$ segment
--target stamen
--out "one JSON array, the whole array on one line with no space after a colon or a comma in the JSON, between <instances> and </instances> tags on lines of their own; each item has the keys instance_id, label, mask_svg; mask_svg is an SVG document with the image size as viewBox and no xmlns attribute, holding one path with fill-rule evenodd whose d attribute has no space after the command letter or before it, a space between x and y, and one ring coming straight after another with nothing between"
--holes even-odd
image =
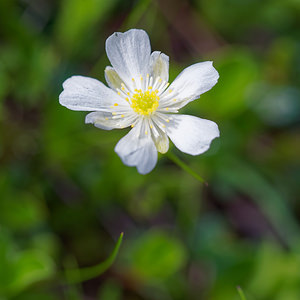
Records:
<instances>
[{"instance_id":1,"label":"stamen","mask_svg":"<svg viewBox=\"0 0 300 300\"><path fill-rule=\"evenodd\" d=\"M137 113L141 115L149 115L153 113L158 108L159 102L159 98L156 91L154 91L150 89L144 92L140 89L135 91L137 92L132 96L131 101L131 106L133 110Z\"/></svg>"}]
</instances>

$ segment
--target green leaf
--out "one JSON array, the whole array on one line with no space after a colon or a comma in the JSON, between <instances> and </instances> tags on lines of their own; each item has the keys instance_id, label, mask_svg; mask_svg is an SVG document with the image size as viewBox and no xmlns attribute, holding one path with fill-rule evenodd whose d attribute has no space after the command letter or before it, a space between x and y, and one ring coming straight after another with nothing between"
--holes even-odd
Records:
<instances>
[{"instance_id":1,"label":"green leaf","mask_svg":"<svg viewBox=\"0 0 300 300\"><path fill-rule=\"evenodd\" d=\"M27 288L34 283L53 277L55 267L50 257L46 255L42 252L36 249L24 251L19 253L15 252L11 252L11 244L6 250L1 247L4 245L0 245L1 250L6 252L5 256L1 254L0 261L0 295L9 296L14 296L18 294Z\"/></svg>"},{"instance_id":2,"label":"green leaf","mask_svg":"<svg viewBox=\"0 0 300 300\"><path fill-rule=\"evenodd\" d=\"M242 287L237 287L238 292L241 299L242 300L246 300L246 298L244 294L242 289L240 288Z\"/></svg>"},{"instance_id":3,"label":"green leaf","mask_svg":"<svg viewBox=\"0 0 300 300\"><path fill-rule=\"evenodd\" d=\"M15 266L16 270L14 279L11 284L12 291L20 291L32 284L36 282L44 280L51 277L54 273L55 266L50 258L42 252L37 250L29 250L22 252L16 261Z\"/></svg>"},{"instance_id":4,"label":"green leaf","mask_svg":"<svg viewBox=\"0 0 300 300\"><path fill-rule=\"evenodd\" d=\"M66 270L66 276L68 283L72 284L81 282L86 281L99 276L105 272L114 262L116 258L123 239L123 233L121 233L114 249L110 256L103 262L95 266L85 268L77 269L70 269Z\"/></svg>"},{"instance_id":5,"label":"green leaf","mask_svg":"<svg viewBox=\"0 0 300 300\"><path fill-rule=\"evenodd\" d=\"M133 247L129 249L129 258L133 269L141 278L156 279L165 279L177 272L185 263L186 259L186 252L181 242L164 232L156 230L158 231L151 231L145 234L137 240Z\"/></svg>"},{"instance_id":6,"label":"green leaf","mask_svg":"<svg viewBox=\"0 0 300 300\"><path fill-rule=\"evenodd\" d=\"M116 0L105 1L101 0L67 0L62 2L62 8L56 25L57 25L58 36L61 43L63 47L67 50L75 51L78 46L83 45L86 40L87 35L91 34L95 30L96 26L95 25L104 18L106 18L106 16L115 4Z\"/></svg>"},{"instance_id":7,"label":"green leaf","mask_svg":"<svg viewBox=\"0 0 300 300\"><path fill-rule=\"evenodd\" d=\"M20 194L12 194L5 197L0 201L0 224L4 225L12 229L22 231L28 230L41 224L45 217L45 213L44 208L41 202L36 199L32 194L24 192Z\"/></svg>"}]
</instances>

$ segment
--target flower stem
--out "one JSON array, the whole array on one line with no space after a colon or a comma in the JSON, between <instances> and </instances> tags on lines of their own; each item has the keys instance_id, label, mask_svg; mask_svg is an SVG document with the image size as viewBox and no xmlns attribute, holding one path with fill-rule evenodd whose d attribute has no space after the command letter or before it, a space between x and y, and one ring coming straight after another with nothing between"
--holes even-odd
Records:
<instances>
[{"instance_id":1,"label":"flower stem","mask_svg":"<svg viewBox=\"0 0 300 300\"><path fill-rule=\"evenodd\" d=\"M121 233L113 251L107 259L99 264L95 266L83 268L68 269L66 270L66 274L67 282L70 284L74 284L89 280L98 276L105 272L108 268L112 265L116 258L123 239L123 233Z\"/></svg>"},{"instance_id":2,"label":"flower stem","mask_svg":"<svg viewBox=\"0 0 300 300\"><path fill-rule=\"evenodd\" d=\"M241 290L241 286L240 288L238 285L237 290L241 299L242 300L246 300L246 298L244 294L242 288Z\"/></svg>"},{"instance_id":3,"label":"flower stem","mask_svg":"<svg viewBox=\"0 0 300 300\"><path fill-rule=\"evenodd\" d=\"M181 168L188 173L193 177L202 183L206 184L207 186L207 182L199 175L194 171L184 162L179 158L171 152L170 151L165 155L167 155L170 160L171 160Z\"/></svg>"}]
</instances>

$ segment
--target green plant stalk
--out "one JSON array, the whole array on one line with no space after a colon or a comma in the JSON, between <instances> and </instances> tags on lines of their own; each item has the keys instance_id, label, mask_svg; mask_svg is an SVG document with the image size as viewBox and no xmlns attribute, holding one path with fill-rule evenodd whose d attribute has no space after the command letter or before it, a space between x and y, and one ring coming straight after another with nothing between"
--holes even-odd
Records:
<instances>
[{"instance_id":1,"label":"green plant stalk","mask_svg":"<svg viewBox=\"0 0 300 300\"><path fill-rule=\"evenodd\" d=\"M171 160L181 168L188 173L197 180L201 182L202 183L207 185L207 182L199 175L194 171L185 163L175 155L171 152L170 151L165 155L167 155L170 160Z\"/></svg>"},{"instance_id":2,"label":"green plant stalk","mask_svg":"<svg viewBox=\"0 0 300 300\"><path fill-rule=\"evenodd\" d=\"M104 273L114 262L116 258L123 239L123 233L121 233L117 242L114 249L108 258L103 262L95 266L94 266L83 268L67 269L65 272L68 284L74 284L89 280L98 276Z\"/></svg>"},{"instance_id":3,"label":"green plant stalk","mask_svg":"<svg viewBox=\"0 0 300 300\"><path fill-rule=\"evenodd\" d=\"M242 300L247 300L241 288L241 286L240 288L238 285L237 290L241 299Z\"/></svg>"}]
</instances>

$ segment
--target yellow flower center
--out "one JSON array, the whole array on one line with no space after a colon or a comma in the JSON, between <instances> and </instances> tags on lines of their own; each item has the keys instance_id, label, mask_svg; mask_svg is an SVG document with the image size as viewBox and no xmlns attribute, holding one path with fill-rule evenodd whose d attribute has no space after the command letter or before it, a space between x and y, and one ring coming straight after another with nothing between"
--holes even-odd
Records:
<instances>
[{"instance_id":1,"label":"yellow flower center","mask_svg":"<svg viewBox=\"0 0 300 300\"><path fill-rule=\"evenodd\" d=\"M131 99L131 106L133 110L137 113L141 115L149 115L156 111L157 108L159 104L159 98L158 94L157 96L158 90L152 91L152 87L149 87L147 91L143 91L139 89L136 89Z\"/></svg>"}]
</instances>

